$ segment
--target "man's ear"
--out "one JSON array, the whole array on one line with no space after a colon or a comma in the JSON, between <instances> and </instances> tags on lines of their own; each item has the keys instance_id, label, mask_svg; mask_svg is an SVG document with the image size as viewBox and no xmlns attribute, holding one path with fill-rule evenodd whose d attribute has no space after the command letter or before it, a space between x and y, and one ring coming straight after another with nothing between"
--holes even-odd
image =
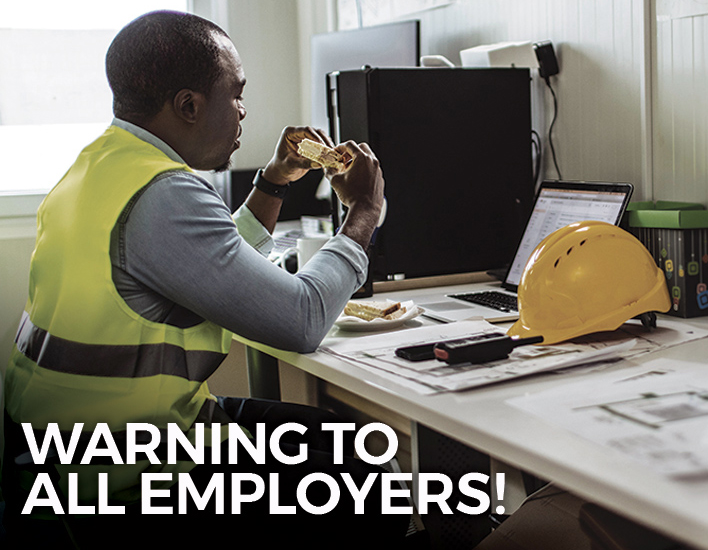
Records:
<instances>
[{"instance_id":1,"label":"man's ear","mask_svg":"<svg viewBox=\"0 0 708 550\"><path fill-rule=\"evenodd\" d=\"M174 112L178 117L186 122L191 123L195 123L203 108L205 99L204 94L188 89L180 89L175 95L172 103Z\"/></svg>"}]
</instances>

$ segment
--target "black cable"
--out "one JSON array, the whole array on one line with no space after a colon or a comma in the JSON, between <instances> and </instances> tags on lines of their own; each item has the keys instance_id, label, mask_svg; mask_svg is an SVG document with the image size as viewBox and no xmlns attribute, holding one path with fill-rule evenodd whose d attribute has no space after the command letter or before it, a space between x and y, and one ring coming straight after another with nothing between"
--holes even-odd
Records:
<instances>
[{"instance_id":1,"label":"black cable","mask_svg":"<svg viewBox=\"0 0 708 550\"><path fill-rule=\"evenodd\" d=\"M539 135L536 131L532 129L532 144L534 148L535 155L535 159L533 175L534 189L536 189L540 175L541 170L542 148L541 139Z\"/></svg>"},{"instance_id":2,"label":"black cable","mask_svg":"<svg viewBox=\"0 0 708 550\"><path fill-rule=\"evenodd\" d=\"M554 107L554 113L552 121L549 128L549 143L551 150L554 164L559 180L563 179L562 178L561 173L559 169L554 146L553 142L552 133L557 117L558 113L558 107L557 98L555 92L552 87L550 83L550 78L546 76L545 81L552 94Z\"/></svg>"}]
</instances>

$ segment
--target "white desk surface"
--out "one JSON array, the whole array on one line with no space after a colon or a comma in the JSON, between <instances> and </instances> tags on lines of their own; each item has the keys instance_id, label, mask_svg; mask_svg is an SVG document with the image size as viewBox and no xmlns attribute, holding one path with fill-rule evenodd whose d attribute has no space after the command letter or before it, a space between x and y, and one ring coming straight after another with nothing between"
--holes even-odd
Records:
<instances>
[{"instance_id":1,"label":"white desk surface","mask_svg":"<svg viewBox=\"0 0 708 550\"><path fill-rule=\"evenodd\" d=\"M538 392L589 377L594 374L568 371L562 375L541 376L457 393L421 395L373 373L321 352L303 355L279 350L236 337L241 341L317 377L334 384L515 466L552 481L572 492L698 548L708 549L708 479L687 482L674 481L647 468L628 457L608 450L573 433L549 424L506 403L508 399ZM638 365L645 361L663 357L708 362L708 340L699 340L616 365L617 369ZM374 299L394 298L398 301L432 293L430 288L375 294ZM362 334L332 331L327 339L350 338ZM704 328L708 328L708 317L685 321ZM468 289L468 285L445 287L453 292Z\"/></svg>"}]
</instances>

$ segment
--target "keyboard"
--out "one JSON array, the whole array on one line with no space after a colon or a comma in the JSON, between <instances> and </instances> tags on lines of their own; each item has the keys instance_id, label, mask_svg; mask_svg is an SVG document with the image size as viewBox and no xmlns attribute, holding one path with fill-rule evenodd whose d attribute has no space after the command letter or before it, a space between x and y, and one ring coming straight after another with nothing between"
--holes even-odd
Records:
<instances>
[{"instance_id":1,"label":"keyboard","mask_svg":"<svg viewBox=\"0 0 708 550\"><path fill-rule=\"evenodd\" d=\"M294 230L290 230L274 238L274 247L272 252L277 253L281 253L290 248L296 246L297 242L297 239L304 236L303 230L295 229Z\"/></svg>"},{"instance_id":2,"label":"keyboard","mask_svg":"<svg viewBox=\"0 0 708 550\"><path fill-rule=\"evenodd\" d=\"M450 297L492 308L504 312L513 312L518 311L518 304L516 296L496 291L482 291L480 292L466 293L449 295Z\"/></svg>"}]
</instances>

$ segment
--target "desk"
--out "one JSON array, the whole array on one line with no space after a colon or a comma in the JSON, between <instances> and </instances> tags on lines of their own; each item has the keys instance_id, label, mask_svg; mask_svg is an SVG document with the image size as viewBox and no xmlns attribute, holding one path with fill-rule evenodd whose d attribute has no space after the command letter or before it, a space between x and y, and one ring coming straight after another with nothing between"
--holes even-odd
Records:
<instances>
[{"instance_id":1,"label":"desk","mask_svg":"<svg viewBox=\"0 0 708 550\"><path fill-rule=\"evenodd\" d=\"M509 399L591 377L593 373L568 371L561 376L542 376L458 393L423 396L382 377L321 352L303 355L279 350L238 338L254 349L392 410L430 428L523 470L554 482L579 496L602 505L631 519L698 548L708 549L708 480L676 482L642 466L625 456L613 453L568 431L557 428L506 403ZM634 365L661 357L689 360L708 357L708 340L703 339L644 356L630 362ZM431 292L429 288L377 294L375 298L412 299ZM708 318L685 321L704 328L708 327ZM450 286L451 291L466 290L467 285ZM352 337L332 332L328 338Z\"/></svg>"}]
</instances>

